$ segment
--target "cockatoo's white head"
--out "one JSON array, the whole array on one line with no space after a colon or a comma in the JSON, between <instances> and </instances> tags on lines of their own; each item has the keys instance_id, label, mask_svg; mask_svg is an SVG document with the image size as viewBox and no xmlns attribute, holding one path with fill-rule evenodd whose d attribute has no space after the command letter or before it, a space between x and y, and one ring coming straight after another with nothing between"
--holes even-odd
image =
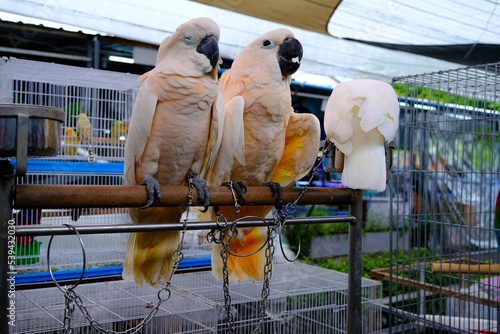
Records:
<instances>
[{"instance_id":1,"label":"cockatoo's white head","mask_svg":"<svg viewBox=\"0 0 500 334\"><path fill-rule=\"evenodd\" d=\"M245 73L245 69L255 71L262 72L261 75L255 75L263 78L271 76L275 79L275 76L284 79L290 79L291 75L299 69L303 53L302 45L294 36L290 30L282 28L270 31L260 36L247 45L236 58L231 66L238 69L239 73Z\"/></svg>"},{"instance_id":2,"label":"cockatoo's white head","mask_svg":"<svg viewBox=\"0 0 500 334\"><path fill-rule=\"evenodd\" d=\"M213 75L217 75L217 71L222 61L219 55L218 41L220 35L220 31L219 27L212 19L204 17L199 17L186 22L180 25L172 35L164 39L159 48L156 61L156 66L163 66L163 62L167 61L171 64L175 64L182 69L184 74L197 76L212 72Z\"/></svg>"}]
</instances>

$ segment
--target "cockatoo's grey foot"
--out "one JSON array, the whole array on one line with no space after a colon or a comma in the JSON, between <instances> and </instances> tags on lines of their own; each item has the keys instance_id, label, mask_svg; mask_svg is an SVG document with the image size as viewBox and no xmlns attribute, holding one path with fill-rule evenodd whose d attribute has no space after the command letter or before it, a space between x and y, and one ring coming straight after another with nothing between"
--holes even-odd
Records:
<instances>
[{"instance_id":1,"label":"cockatoo's grey foot","mask_svg":"<svg viewBox=\"0 0 500 334\"><path fill-rule=\"evenodd\" d=\"M144 209L150 207L153 203L155 199L159 202L160 202L161 198L160 183L151 176L149 176L145 178L138 184L141 185L146 185L147 199L146 204L141 208Z\"/></svg>"},{"instance_id":2,"label":"cockatoo's grey foot","mask_svg":"<svg viewBox=\"0 0 500 334\"><path fill-rule=\"evenodd\" d=\"M207 212L208 208L210 204L210 193L209 188L205 180L201 178L198 178L194 177L189 180L190 183L196 188L198 196L198 202L202 204L205 208L200 212Z\"/></svg>"},{"instance_id":3,"label":"cockatoo's grey foot","mask_svg":"<svg viewBox=\"0 0 500 334\"><path fill-rule=\"evenodd\" d=\"M237 196L240 201L240 206L246 205L245 204L245 199L244 194L246 193L247 189L246 185L241 181L238 182L230 181L222 184L222 186L227 186L233 189Z\"/></svg>"},{"instance_id":4,"label":"cockatoo's grey foot","mask_svg":"<svg viewBox=\"0 0 500 334\"><path fill-rule=\"evenodd\" d=\"M282 207L282 188L280 184L276 182L265 182L267 183L263 183L262 186L269 186L272 192L272 196L277 195L277 199L278 203L275 206L278 211L281 211Z\"/></svg>"}]
</instances>

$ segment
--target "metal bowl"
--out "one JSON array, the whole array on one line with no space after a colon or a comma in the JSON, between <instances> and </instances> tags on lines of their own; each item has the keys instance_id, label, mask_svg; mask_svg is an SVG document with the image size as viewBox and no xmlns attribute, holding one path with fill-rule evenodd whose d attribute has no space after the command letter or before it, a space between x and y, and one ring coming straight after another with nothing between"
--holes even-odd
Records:
<instances>
[{"instance_id":1,"label":"metal bowl","mask_svg":"<svg viewBox=\"0 0 500 334\"><path fill-rule=\"evenodd\" d=\"M57 108L51 107L20 104L0 104L0 157L10 157L17 156L18 148L25 150L24 145L27 146L27 156L52 156L58 153L60 146L62 130L62 123L64 120L64 112Z\"/></svg>"}]
</instances>

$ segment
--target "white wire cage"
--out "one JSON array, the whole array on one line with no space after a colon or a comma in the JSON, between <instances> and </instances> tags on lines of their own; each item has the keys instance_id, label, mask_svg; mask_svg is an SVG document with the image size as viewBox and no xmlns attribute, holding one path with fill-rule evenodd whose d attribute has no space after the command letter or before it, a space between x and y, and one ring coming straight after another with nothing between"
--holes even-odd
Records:
<instances>
[{"instance_id":1,"label":"white wire cage","mask_svg":"<svg viewBox=\"0 0 500 334\"><path fill-rule=\"evenodd\" d=\"M136 94L139 88L138 75L85 68L58 64L8 58L3 57L0 61L0 103L17 103L50 106L62 109L65 113L65 120L63 124L62 148L56 160L87 161L89 153L89 143L77 135L77 123L83 113L89 118L92 128L92 137L91 144L93 148L93 152L99 161L123 161L124 144L127 131L127 125L132 112Z\"/></svg>"},{"instance_id":2,"label":"white wire cage","mask_svg":"<svg viewBox=\"0 0 500 334\"><path fill-rule=\"evenodd\" d=\"M392 242L393 255L390 276L385 276L392 281L392 316L393 333L471 333L476 332L497 333L499 324L500 280L495 266L500 262L500 247L495 238L496 230L493 225L496 199L500 189L500 63L495 63L434 73L397 78L392 82L399 93L401 109L400 128L393 157L394 165L391 183L391 222L402 232Z\"/></svg>"},{"instance_id":3,"label":"white wire cage","mask_svg":"<svg viewBox=\"0 0 500 334\"><path fill-rule=\"evenodd\" d=\"M347 274L299 263L280 263L275 266L273 277L270 282L270 291L262 333L347 333ZM157 314L141 332L145 334L181 333L227 333L222 282L217 281L209 271L174 275L172 282L170 299L162 303ZM150 312L152 306L158 303L158 289L150 287L138 288L133 282L123 281L79 285L76 289L90 315L106 330L123 331L135 326ZM64 294L56 288L19 291L16 297L17 319L14 333L59 333L63 331L64 309ZM252 333L259 320L259 303L261 298L262 282L230 284L231 307L235 322L236 333ZM378 302L383 289L379 281L362 279L362 313L363 333L379 333L382 319L381 306ZM94 333L88 321L77 308L71 321L74 333Z\"/></svg>"},{"instance_id":4,"label":"white wire cage","mask_svg":"<svg viewBox=\"0 0 500 334\"><path fill-rule=\"evenodd\" d=\"M0 103L19 103L50 106L59 108L65 112L65 119L62 126L62 144L58 155L53 157L29 159L27 175L15 179L16 184L100 185L122 185L124 150L128 124L139 88L138 75L4 57L0 59ZM89 209L81 210L76 208L71 210L23 210L14 212L14 219L18 225L39 224L49 226L58 226L67 223L77 226L82 225L104 225L129 223L130 219L125 209ZM123 234L83 236L90 269L122 265L128 236ZM17 237L16 260L20 274L48 272L46 254L49 237ZM54 238L51 247L51 266L58 271L78 269L81 264L81 248L74 238ZM210 249L203 234L198 231L188 231L186 238L185 253L186 259L204 257L209 257ZM90 143L77 136L77 123L82 114L86 114L92 126L92 138ZM90 148L95 157L95 162L89 163Z\"/></svg>"}]
</instances>

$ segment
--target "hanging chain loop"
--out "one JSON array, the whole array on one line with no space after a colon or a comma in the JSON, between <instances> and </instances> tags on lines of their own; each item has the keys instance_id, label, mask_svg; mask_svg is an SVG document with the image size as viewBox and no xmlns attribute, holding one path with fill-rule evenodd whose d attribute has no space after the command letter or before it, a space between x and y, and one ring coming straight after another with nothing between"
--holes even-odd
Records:
<instances>
[{"instance_id":1,"label":"hanging chain loop","mask_svg":"<svg viewBox=\"0 0 500 334\"><path fill-rule=\"evenodd\" d=\"M96 159L95 160L95 156L93 152L92 142L92 138L91 137L88 143L88 150L89 156L88 154L88 159L87 159L89 163L94 163Z\"/></svg>"},{"instance_id":2,"label":"hanging chain loop","mask_svg":"<svg viewBox=\"0 0 500 334\"><path fill-rule=\"evenodd\" d=\"M108 334L135 334L141 332L143 329L157 313L162 303L168 300L171 296L171 292L169 288L171 284L171 280L179 264L184 259L183 248L184 239L187 229L187 222L189 218L190 208L193 203L192 187L193 189L192 179L193 175L189 172L188 179L188 199L186 215L183 221L183 229L181 232L181 237L177 248L172 254L172 258L174 262L173 269L167 282L164 282L164 286L157 293L158 301L156 305L152 307L150 313L135 326L124 331L118 332L112 330L108 330L103 327L90 315L81 298L74 290L83 279L86 263L86 257L85 248L81 237L77 230L73 225L65 224L68 228L72 229L77 235L81 245L83 256L83 266L82 273L78 281L74 285L70 286L61 287L54 276L50 264L50 249L52 240L54 236L50 238L47 251L47 262L52 279L58 288L63 292L65 300L64 319L64 331L68 334L72 334L71 322L75 306L77 306L93 328L97 331Z\"/></svg>"}]
</instances>

